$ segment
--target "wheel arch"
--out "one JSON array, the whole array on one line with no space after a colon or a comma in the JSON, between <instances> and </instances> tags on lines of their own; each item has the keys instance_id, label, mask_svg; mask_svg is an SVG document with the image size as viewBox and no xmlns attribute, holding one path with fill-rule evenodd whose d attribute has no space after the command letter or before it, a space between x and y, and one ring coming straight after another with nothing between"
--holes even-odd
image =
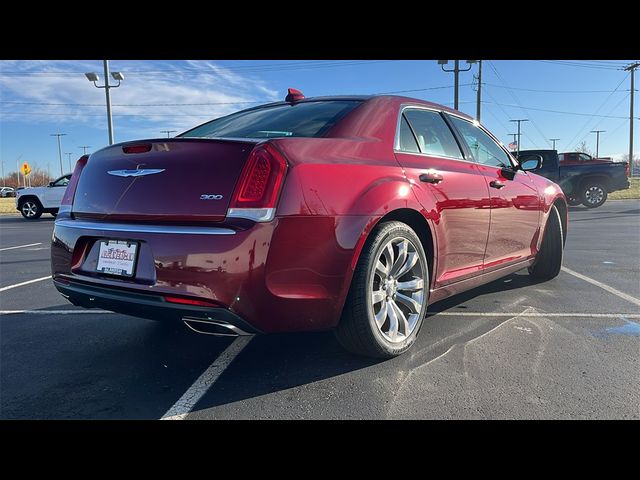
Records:
<instances>
[{"instance_id":1,"label":"wheel arch","mask_svg":"<svg viewBox=\"0 0 640 480\"><path fill-rule=\"evenodd\" d=\"M361 254L375 227L383 222L392 221L399 221L405 223L414 230L420 239L424 248L429 270L429 284L432 285L435 277L435 267L437 264L437 242L433 228L423 214L417 210L410 208L398 208L378 218L377 221L370 223L362 233L361 238L355 250L351 265L351 271L355 270L357 264Z\"/></svg>"},{"instance_id":2,"label":"wheel arch","mask_svg":"<svg viewBox=\"0 0 640 480\"><path fill-rule=\"evenodd\" d=\"M33 200L36 202L43 208L43 205L39 198L35 195L29 194L27 195L21 196L18 201L18 208L21 208L24 203L28 200Z\"/></svg>"}]
</instances>

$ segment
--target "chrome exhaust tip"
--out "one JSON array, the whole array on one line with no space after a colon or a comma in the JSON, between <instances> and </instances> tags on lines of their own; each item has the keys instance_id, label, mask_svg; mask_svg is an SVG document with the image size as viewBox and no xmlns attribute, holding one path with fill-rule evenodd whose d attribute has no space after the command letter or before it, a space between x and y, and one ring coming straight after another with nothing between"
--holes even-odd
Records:
<instances>
[{"instance_id":1,"label":"chrome exhaust tip","mask_svg":"<svg viewBox=\"0 0 640 480\"><path fill-rule=\"evenodd\" d=\"M247 336L254 335L226 322L212 319L191 318L186 317L182 319L186 326L193 331L200 334L219 336L226 336L230 337L243 336Z\"/></svg>"}]
</instances>

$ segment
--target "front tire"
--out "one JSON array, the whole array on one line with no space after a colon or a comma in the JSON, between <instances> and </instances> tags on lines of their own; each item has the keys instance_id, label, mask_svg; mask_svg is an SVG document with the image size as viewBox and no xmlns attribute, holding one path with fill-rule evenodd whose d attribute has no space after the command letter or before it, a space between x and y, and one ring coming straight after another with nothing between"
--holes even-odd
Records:
<instances>
[{"instance_id":1,"label":"front tire","mask_svg":"<svg viewBox=\"0 0 640 480\"><path fill-rule=\"evenodd\" d=\"M556 277L559 273L562 267L564 240L564 234L560 215L555 205L551 209L545 230L540 250L533 265L528 270L530 275L535 278L542 280L549 280Z\"/></svg>"},{"instance_id":2,"label":"front tire","mask_svg":"<svg viewBox=\"0 0 640 480\"><path fill-rule=\"evenodd\" d=\"M21 203L20 210L23 217L29 220L34 220L40 218L43 212L43 208L37 200L28 199Z\"/></svg>"},{"instance_id":3,"label":"front tire","mask_svg":"<svg viewBox=\"0 0 640 480\"><path fill-rule=\"evenodd\" d=\"M607 190L603 184L593 182L589 182L583 186L582 191L581 197L582 203L585 207L590 208L596 208L600 206L606 202L608 195Z\"/></svg>"},{"instance_id":4,"label":"front tire","mask_svg":"<svg viewBox=\"0 0 640 480\"><path fill-rule=\"evenodd\" d=\"M429 272L425 253L420 239L408 225L397 221L381 223L371 233L364 246L356 267L340 323L335 331L339 343L349 351L361 355L379 358L392 358L405 352L415 341L426 314L429 288Z\"/></svg>"}]
</instances>

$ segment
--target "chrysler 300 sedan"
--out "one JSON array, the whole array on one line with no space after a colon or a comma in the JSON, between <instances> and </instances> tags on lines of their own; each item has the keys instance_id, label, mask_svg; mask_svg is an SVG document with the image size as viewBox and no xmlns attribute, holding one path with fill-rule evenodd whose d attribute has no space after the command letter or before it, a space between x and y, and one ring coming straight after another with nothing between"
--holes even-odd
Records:
<instances>
[{"instance_id":1,"label":"chrysler 300 sedan","mask_svg":"<svg viewBox=\"0 0 640 480\"><path fill-rule=\"evenodd\" d=\"M433 103L401 96L351 96L308 98L291 88L287 100L244 110L198 126L176 137L116 144L79 159L61 206L52 238L52 271L55 287L75 305L98 308L161 321L183 321L195 331L221 335L334 330L340 343L354 353L385 358L402 354L416 341L429 304L526 268L536 279L551 279L560 272L567 224L567 202L557 184L530 172L541 165L538 157L519 164L493 135L467 115Z\"/></svg>"}]
</instances>

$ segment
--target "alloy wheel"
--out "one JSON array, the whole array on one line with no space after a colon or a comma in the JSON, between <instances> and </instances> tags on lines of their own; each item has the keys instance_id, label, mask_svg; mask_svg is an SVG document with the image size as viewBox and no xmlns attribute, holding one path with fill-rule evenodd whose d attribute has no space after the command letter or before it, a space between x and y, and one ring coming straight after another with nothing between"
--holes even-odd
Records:
<instances>
[{"instance_id":1,"label":"alloy wheel","mask_svg":"<svg viewBox=\"0 0 640 480\"><path fill-rule=\"evenodd\" d=\"M30 201L26 201L22 206L22 211L25 217L26 217L30 218L36 215L37 211L37 206L34 202Z\"/></svg>"},{"instance_id":2,"label":"alloy wheel","mask_svg":"<svg viewBox=\"0 0 640 480\"><path fill-rule=\"evenodd\" d=\"M425 269L416 248L410 240L402 237L397 237L388 241L382 249L376 262L369 289L370 304L375 322L381 334L389 341L395 343L401 342L411 335L417 324L425 302Z\"/></svg>"},{"instance_id":3,"label":"alloy wheel","mask_svg":"<svg viewBox=\"0 0 640 480\"><path fill-rule=\"evenodd\" d=\"M588 188L585 192L585 198L586 202L592 205L596 205L602 201L604 197L605 193L602 187L595 185Z\"/></svg>"}]
</instances>

